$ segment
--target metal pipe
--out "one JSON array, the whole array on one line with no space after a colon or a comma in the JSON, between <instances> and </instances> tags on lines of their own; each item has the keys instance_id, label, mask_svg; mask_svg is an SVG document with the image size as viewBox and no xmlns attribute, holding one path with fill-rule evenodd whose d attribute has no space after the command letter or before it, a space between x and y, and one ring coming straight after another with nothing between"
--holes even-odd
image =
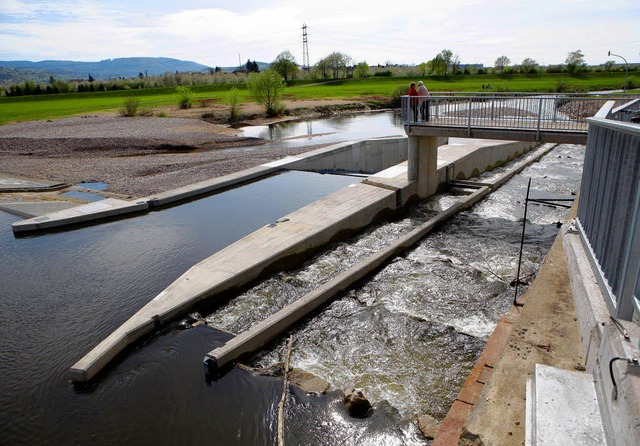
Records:
<instances>
[{"instance_id":1,"label":"metal pipe","mask_svg":"<svg viewBox=\"0 0 640 446\"><path fill-rule=\"evenodd\" d=\"M526 222L528 206L531 182L531 178L529 178L528 183L525 204L524 216L523 221L522 232L517 272L515 283L515 292L513 302L513 306L523 306L523 304L517 302L518 292L518 288L520 281L520 272L523 250L526 226Z\"/></svg>"}]
</instances>

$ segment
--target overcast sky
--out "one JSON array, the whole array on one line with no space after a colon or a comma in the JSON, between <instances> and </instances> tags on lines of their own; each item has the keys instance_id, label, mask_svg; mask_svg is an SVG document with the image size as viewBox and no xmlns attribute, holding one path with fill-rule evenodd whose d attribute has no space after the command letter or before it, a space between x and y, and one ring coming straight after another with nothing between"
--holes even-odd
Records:
<instances>
[{"instance_id":1,"label":"overcast sky","mask_svg":"<svg viewBox=\"0 0 640 446\"><path fill-rule=\"evenodd\" d=\"M42 60L46 59L92 61L121 57L168 57L196 62L209 66L233 66L251 60L270 62L282 51L289 50L302 64L302 25L308 25L308 43L311 65L335 50L346 53L356 62L366 61L369 65L390 63L417 64L431 59L443 49L449 49L460 58L461 63L480 63L491 67L499 56L507 56L513 65L531 57L540 65L563 64L569 52L581 49L588 64L599 64L611 59L621 63L621 59L607 56L608 51L624 56L629 63L640 62L640 0L421 0L414 1L338 0L245 0L223 1L192 0L185 2L174 0L58 0L46 1L0 0L0 60Z\"/></svg>"}]
</instances>

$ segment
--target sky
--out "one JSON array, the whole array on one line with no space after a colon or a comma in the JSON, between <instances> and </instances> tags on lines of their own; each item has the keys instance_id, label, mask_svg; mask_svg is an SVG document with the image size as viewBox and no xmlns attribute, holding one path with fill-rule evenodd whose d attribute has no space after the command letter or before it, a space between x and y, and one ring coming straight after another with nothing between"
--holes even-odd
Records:
<instances>
[{"instance_id":1,"label":"sky","mask_svg":"<svg viewBox=\"0 0 640 446\"><path fill-rule=\"evenodd\" d=\"M416 65L434 58L443 49L451 50L463 64L480 63L492 67L499 56L507 56L512 64L518 64L528 57L542 65L563 64L570 52L581 50L588 65L596 65L611 60L624 64L620 57L608 56L608 52L622 56L629 63L640 63L640 2L636 0L425 0L418 1L334 0L241 0L227 1L205 0L176 1L154 0L52 0L0 0L0 60L58 60L95 61L123 57L167 57L196 62L209 66L236 66L247 61L272 62L282 51L290 51L300 65L303 61L302 26L307 24L308 48L311 65L334 51L345 53L356 63Z\"/></svg>"}]
</instances>

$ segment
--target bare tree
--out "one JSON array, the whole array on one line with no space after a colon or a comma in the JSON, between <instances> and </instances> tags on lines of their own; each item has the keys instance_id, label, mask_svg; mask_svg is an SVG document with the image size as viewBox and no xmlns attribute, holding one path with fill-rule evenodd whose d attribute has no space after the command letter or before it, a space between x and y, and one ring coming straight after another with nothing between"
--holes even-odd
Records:
<instances>
[{"instance_id":1,"label":"bare tree","mask_svg":"<svg viewBox=\"0 0 640 446\"><path fill-rule=\"evenodd\" d=\"M502 73L505 67L506 67L511 63L510 59L506 56L499 56L494 63L495 69L500 73Z\"/></svg>"},{"instance_id":2,"label":"bare tree","mask_svg":"<svg viewBox=\"0 0 640 446\"><path fill-rule=\"evenodd\" d=\"M317 65L321 65L322 67L326 67L332 74L334 79L339 78L341 71L346 76L347 67L351 64L351 57L343 53L337 52L333 52L321 60Z\"/></svg>"},{"instance_id":3,"label":"bare tree","mask_svg":"<svg viewBox=\"0 0 640 446\"><path fill-rule=\"evenodd\" d=\"M534 72L538 64L537 63L534 59L530 58L526 58L522 61L521 66L521 72L525 74L532 72Z\"/></svg>"}]
</instances>

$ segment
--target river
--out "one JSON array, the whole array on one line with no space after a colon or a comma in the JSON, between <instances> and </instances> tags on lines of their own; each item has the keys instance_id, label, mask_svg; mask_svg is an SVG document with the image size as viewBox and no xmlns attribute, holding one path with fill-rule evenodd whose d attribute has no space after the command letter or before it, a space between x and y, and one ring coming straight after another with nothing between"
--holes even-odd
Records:
<instances>
[{"instance_id":1,"label":"river","mask_svg":"<svg viewBox=\"0 0 640 446\"><path fill-rule=\"evenodd\" d=\"M191 266L242 235L359 178L292 172L182 205L137 217L40 236L14 238L9 225L19 218L0 212L0 377L0 431L3 444L273 444L277 407L282 381L236 369L207 385L201 363L205 353L230 339L229 333L244 329L415 226L459 198L454 195L439 195L415 206L390 221L380 223L352 239L336 243L295 270L268 278L206 316L211 326L179 331L174 324L125 352L91 386L73 386L68 380L68 367ZM292 363L329 381L334 389L324 396L307 395L293 388L287 409L286 437L289 444L424 444L411 417L424 412L442 420L500 315L510 306L513 290L508 284L515 274L527 177L533 178L533 188L564 195L579 189L583 146L562 145L470 210L457 215L404 256L396 259L368 280L295 329ZM555 222L563 220L564 210L533 205L529 213L523 275L534 275L558 231ZM369 419L353 419L345 412L339 388L362 387L376 409ZM271 366L284 351L281 340L249 361L254 366ZM273 205L274 187L288 197Z\"/></svg>"}]
</instances>

